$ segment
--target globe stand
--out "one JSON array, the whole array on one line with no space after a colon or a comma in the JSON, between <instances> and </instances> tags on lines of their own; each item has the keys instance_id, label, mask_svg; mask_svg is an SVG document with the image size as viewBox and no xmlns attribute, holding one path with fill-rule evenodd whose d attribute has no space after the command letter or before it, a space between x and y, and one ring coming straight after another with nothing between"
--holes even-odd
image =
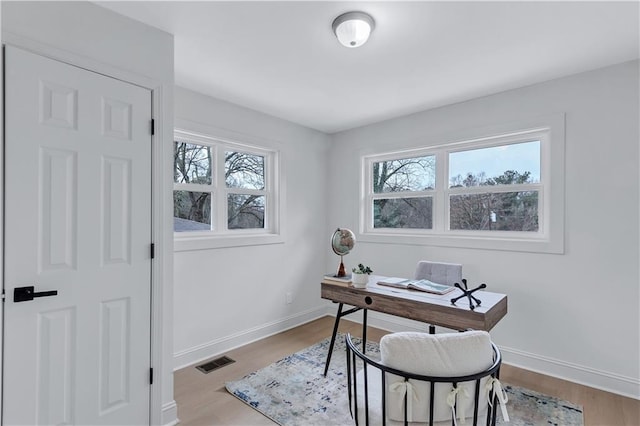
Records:
<instances>
[{"instance_id":1,"label":"globe stand","mask_svg":"<svg viewBox=\"0 0 640 426\"><path fill-rule=\"evenodd\" d=\"M336 276L339 277L345 277L346 275L345 268L343 262L343 256L340 256L340 262L337 274Z\"/></svg>"}]
</instances>

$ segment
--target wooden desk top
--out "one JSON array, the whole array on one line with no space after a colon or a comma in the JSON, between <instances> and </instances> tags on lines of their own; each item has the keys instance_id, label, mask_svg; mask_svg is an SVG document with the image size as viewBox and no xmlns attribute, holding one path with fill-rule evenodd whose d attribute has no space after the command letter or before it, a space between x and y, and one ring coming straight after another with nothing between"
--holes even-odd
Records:
<instances>
[{"instance_id":1,"label":"wooden desk top","mask_svg":"<svg viewBox=\"0 0 640 426\"><path fill-rule=\"evenodd\" d=\"M481 306L476 307L473 311L469 309L468 298L461 298L455 305L451 305L451 299L461 295L462 291L458 289L444 295L438 295L419 291L402 289L376 284L383 277L372 275L366 288L356 288L348 284L344 284L321 281L321 297L336 302L424 322L456 330L472 329L490 331L507 312L507 295L484 291L476 291L473 295L482 301Z\"/></svg>"}]
</instances>

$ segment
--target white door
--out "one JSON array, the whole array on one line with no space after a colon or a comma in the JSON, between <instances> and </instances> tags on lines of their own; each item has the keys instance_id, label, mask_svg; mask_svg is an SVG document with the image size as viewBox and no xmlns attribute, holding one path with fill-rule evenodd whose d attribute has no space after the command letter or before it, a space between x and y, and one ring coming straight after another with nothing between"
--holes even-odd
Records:
<instances>
[{"instance_id":1,"label":"white door","mask_svg":"<svg viewBox=\"0 0 640 426\"><path fill-rule=\"evenodd\" d=\"M150 389L151 187L151 92L146 89L12 47L7 46L5 60L5 275L3 424L55 425L66 424L148 424ZM16 301L16 288L33 286L35 293L57 291L57 295L38 297L25 301ZM20 292L29 298L29 289Z\"/></svg>"}]
</instances>

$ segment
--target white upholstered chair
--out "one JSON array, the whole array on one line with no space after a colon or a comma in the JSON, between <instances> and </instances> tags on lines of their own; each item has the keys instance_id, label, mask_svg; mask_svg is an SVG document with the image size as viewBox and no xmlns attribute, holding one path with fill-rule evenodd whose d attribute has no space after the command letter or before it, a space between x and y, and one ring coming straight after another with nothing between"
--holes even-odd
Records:
<instances>
[{"instance_id":1,"label":"white upholstered chair","mask_svg":"<svg viewBox=\"0 0 640 426\"><path fill-rule=\"evenodd\" d=\"M356 424L376 425L425 424L472 424L495 425L498 411L502 412L503 420L508 421L506 410L506 396L498 379L501 362L501 356L497 347L491 342L489 334L484 331L469 331L460 333L444 333L435 335L416 332L404 332L385 335L380 342L380 360L373 360L370 355L363 355L347 334L347 364L349 405ZM356 372L363 362L365 367Z\"/></svg>"},{"instance_id":2,"label":"white upholstered chair","mask_svg":"<svg viewBox=\"0 0 640 426\"><path fill-rule=\"evenodd\" d=\"M462 265L460 264L439 262L423 261L419 261L417 265L414 277L416 279L424 279L441 284L452 285L457 282L461 284L462 276Z\"/></svg>"},{"instance_id":3,"label":"white upholstered chair","mask_svg":"<svg viewBox=\"0 0 640 426\"><path fill-rule=\"evenodd\" d=\"M452 286L456 283L461 283L462 277L462 264L439 262L423 261L419 261L416 268L414 279L426 279L433 282ZM435 326L431 325L429 327L429 333L434 334L435 332Z\"/></svg>"}]
</instances>

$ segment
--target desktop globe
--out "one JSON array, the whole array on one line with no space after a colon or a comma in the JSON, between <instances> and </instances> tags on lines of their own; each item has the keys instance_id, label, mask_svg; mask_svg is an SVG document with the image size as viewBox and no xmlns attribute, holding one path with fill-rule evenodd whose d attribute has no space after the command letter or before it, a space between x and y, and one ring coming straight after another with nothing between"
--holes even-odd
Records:
<instances>
[{"instance_id":1,"label":"desktop globe","mask_svg":"<svg viewBox=\"0 0 640 426\"><path fill-rule=\"evenodd\" d=\"M331 246L334 253L340 256L340 263L338 271L336 275L338 277L345 277L346 275L343 262L343 256L349 253L353 248L355 246L356 238L354 234L350 229L344 228L338 228L333 234L331 238Z\"/></svg>"},{"instance_id":2,"label":"desktop globe","mask_svg":"<svg viewBox=\"0 0 640 426\"><path fill-rule=\"evenodd\" d=\"M349 253L353 248L355 244L356 240L354 233L350 230L345 228L338 228L334 233L331 240L331 245L334 252L338 255L343 256Z\"/></svg>"}]
</instances>

